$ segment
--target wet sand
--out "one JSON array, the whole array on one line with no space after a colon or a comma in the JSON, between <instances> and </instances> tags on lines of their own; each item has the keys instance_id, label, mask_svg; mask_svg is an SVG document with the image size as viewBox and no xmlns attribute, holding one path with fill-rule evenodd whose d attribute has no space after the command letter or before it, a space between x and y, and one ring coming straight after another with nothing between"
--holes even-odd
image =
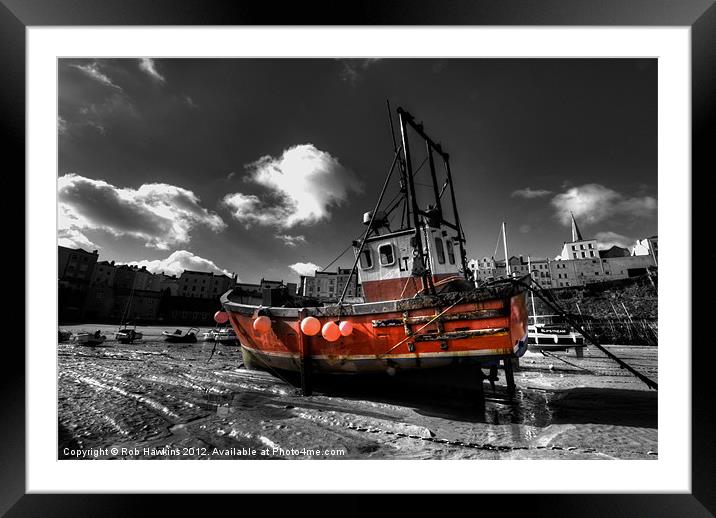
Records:
<instances>
[{"instance_id":1,"label":"wet sand","mask_svg":"<svg viewBox=\"0 0 716 518\"><path fill-rule=\"evenodd\" d=\"M127 346L112 340L117 327L91 325L62 327L72 331L101 329L108 339L102 348L63 343L58 345L58 459L96 458L101 459L307 459L657 459L657 394L593 347L586 348L584 358L576 358L574 352L553 352L547 356L528 350L515 374L517 392L512 402L507 398L502 371L493 391L486 380L482 394L476 378L463 372L450 383L442 382L442 373L426 376L324 376L315 379L314 395L304 398L289 375L244 369L239 347L219 345L209 361L214 343L165 344L159 327L137 328L145 334L142 341ZM657 382L657 347L609 346L610 350Z\"/></svg>"}]
</instances>

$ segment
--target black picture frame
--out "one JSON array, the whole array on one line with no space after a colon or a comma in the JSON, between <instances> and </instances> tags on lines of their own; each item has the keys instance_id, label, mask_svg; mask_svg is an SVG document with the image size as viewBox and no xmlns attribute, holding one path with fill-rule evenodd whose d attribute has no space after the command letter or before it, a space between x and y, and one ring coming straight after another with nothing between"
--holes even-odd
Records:
<instances>
[{"instance_id":1,"label":"black picture frame","mask_svg":"<svg viewBox=\"0 0 716 518\"><path fill-rule=\"evenodd\" d=\"M346 4L339 2L294 2L279 6L266 2L233 2L198 0L0 0L0 57L3 73L0 95L5 159L10 158L16 171L25 171L25 29L29 26L78 25L424 25L687 26L691 28L692 114L692 190L693 208L705 207L704 197L708 195L707 173L715 170L712 135L716 85L716 7L713 0L539 0L444 1L424 0L363 1ZM716 446L711 436L716 427L708 382L710 377L708 360L710 331L705 328L706 341L698 341L686 331L684 347L692 347L692 492L688 494L492 495L470 495L470 502L455 501L453 496L449 509L474 506L476 512L524 512L533 515L566 516L713 516L716 511ZM25 352L16 346L6 351L7 366L0 380L0 423L0 516L130 516L150 509L145 495L25 495ZM313 513L327 514L316 507L335 514L367 514L371 508L355 494L307 505L305 498L296 496L283 503L271 497L272 510L280 512L282 504L289 513L302 506ZM689 332L697 321L702 329L711 319L712 302L698 303L699 290L692 289L693 301L669 301L675 304L692 303L692 322L684 323ZM708 220L692 212L692 240L707 234ZM162 513L172 512L173 506L188 510L183 496L162 497ZM401 498L400 513L410 512L408 502ZM409 504L423 506L423 498L412 498ZM242 508L248 511L252 506L243 495ZM687 250L692 259L692 271L696 274L696 257ZM264 506L268 497L263 495L256 503ZM661 376L668 376L668 365L664 365ZM706 259L716 259L711 249Z\"/></svg>"}]
</instances>

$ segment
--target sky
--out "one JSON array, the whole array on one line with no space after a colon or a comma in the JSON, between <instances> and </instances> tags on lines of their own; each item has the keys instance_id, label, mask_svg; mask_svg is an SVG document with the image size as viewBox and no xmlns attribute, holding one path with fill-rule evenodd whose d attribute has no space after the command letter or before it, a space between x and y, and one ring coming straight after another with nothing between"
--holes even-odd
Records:
<instances>
[{"instance_id":1,"label":"sky","mask_svg":"<svg viewBox=\"0 0 716 518\"><path fill-rule=\"evenodd\" d=\"M510 255L554 258L571 236L570 213L574 214L584 238L597 238L602 247L631 245L636 239L657 235L657 61L652 59L63 59L59 61L58 140L58 244L99 251L100 259L147 266L151 271L177 274L186 269L234 273L244 282L257 282L262 278L296 282L299 275L327 265L363 233L362 214L374 207L394 155L386 101L409 110L450 156L457 205L467 241L468 259L494 255L501 223L505 221ZM415 175L419 198L431 193L427 165ZM424 147L410 141L416 167L425 159ZM350 250L330 268L352 266ZM397 191L397 174L385 197L389 201Z\"/></svg>"}]
</instances>

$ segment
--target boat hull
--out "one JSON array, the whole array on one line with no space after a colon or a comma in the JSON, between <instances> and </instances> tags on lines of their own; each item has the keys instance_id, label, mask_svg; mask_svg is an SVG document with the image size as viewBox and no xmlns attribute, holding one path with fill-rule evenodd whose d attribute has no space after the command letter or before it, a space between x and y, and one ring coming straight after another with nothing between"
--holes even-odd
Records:
<instances>
[{"instance_id":1,"label":"boat hull","mask_svg":"<svg viewBox=\"0 0 716 518\"><path fill-rule=\"evenodd\" d=\"M492 363L500 359L521 356L527 348L527 315L525 292L512 285L506 289L467 294L453 293L447 295L343 306L340 310L337 306L306 308L262 308L231 302L230 291L221 298L245 354L259 366L298 372L307 361L315 371L354 373L442 367L457 363ZM307 316L316 316L322 325L331 321L350 321L354 327L352 333L333 342L326 341L321 335L307 336L300 331L300 321ZM271 320L271 329L263 334L254 330L253 323L258 314L267 314Z\"/></svg>"},{"instance_id":2,"label":"boat hull","mask_svg":"<svg viewBox=\"0 0 716 518\"><path fill-rule=\"evenodd\" d=\"M78 333L71 338L73 342L79 345L94 347L103 345L106 340L106 336L102 335L96 337L94 334L82 333Z\"/></svg>"}]
</instances>

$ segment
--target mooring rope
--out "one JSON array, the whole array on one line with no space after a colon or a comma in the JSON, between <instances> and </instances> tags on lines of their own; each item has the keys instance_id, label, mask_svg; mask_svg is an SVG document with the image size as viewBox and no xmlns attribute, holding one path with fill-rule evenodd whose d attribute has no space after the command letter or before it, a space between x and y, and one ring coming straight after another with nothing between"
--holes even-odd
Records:
<instances>
[{"instance_id":1,"label":"mooring rope","mask_svg":"<svg viewBox=\"0 0 716 518\"><path fill-rule=\"evenodd\" d=\"M588 332L562 309L551 294L545 295L545 289L535 280L530 277L530 282L525 282L521 279L515 279L514 282L520 284L536 295L552 309L559 313L570 324L574 327L591 343L606 355L610 359L616 362L622 368L626 369L643 382L651 389L658 390L658 384L654 381L626 363L603 346ZM534 284L537 289L532 286Z\"/></svg>"}]
</instances>

